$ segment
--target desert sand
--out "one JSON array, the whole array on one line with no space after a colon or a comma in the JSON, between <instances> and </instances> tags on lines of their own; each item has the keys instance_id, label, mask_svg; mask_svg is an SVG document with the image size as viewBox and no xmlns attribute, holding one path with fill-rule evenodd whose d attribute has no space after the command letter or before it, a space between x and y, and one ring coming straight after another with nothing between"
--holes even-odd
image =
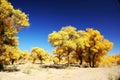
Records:
<instances>
[{"instance_id":1,"label":"desert sand","mask_svg":"<svg viewBox=\"0 0 120 80\"><path fill-rule=\"evenodd\" d=\"M107 68L85 68L73 67L64 69L48 68L42 68L37 64L38 65L28 64L24 64L26 65L22 65L18 67L22 70L19 71L11 72L4 71L0 72L0 80L119 80L118 77L120 77L120 66L118 66Z\"/></svg>"}]
</instances>

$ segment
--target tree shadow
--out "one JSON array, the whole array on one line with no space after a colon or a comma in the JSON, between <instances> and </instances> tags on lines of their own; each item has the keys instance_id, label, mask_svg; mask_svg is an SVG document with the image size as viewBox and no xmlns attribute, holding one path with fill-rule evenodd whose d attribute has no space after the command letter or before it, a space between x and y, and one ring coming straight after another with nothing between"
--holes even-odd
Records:
<instances>
[{"instance_id":1,"label":"tree shadow","mask_svg":"<svg viewBox=\"0 0 120 80\"><path fill-rule=\"evenodd\" d=\"M17 68L19 67L16 65L7 65L9 66L5 66L2 71L1 69L1 71L8 72L16 72L21 70Z\"/></svg>"},{"instance_id":2,"label":"tree shadow","mask_svg":"<svg viewBox=\"0 0 120 80\"><path fill-rule=\"evenodd\" d=\"M48 68L61 69L66 69L67 67L67 65L65 64L54 64L50 65L43 65L40 67L44 68Z\"/></svg>"},{"instance_id":3,"label":"tree shadow","mask_svg":"<svg viewBox=\"0 0 120 80\"><path fill-rule=\"evenodd\" d=\"M68 64L53 64L51 65L43 65L40 67L45 68L49 68L60 69L64 69L68 68ZM70 67L75 67L80 68L80 65L76 64L70 64Z\"/></svg>"}]
</instances>

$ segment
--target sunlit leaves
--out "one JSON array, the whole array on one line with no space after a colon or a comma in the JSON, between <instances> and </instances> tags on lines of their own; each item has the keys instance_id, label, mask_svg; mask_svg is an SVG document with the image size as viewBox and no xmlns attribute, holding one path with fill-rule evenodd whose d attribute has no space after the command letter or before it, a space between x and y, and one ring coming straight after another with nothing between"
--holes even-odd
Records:
<instances>
[{"instance_id":1,"label":"sunlit leaves","mask_svg":"<svg viewBox=\"0 0 120 80\"><path fill-rule=\"evenodd\" d=\"M117 64L120 65L120 53L115 56Z\"/></svg>"},{"instance_id":2,"label":"sunlit leaves","mask_svg":"<svg viewBox=\"0 0 120 80\"><path fill-rule=\"evenodd\" d=\"M14 10L14 15L13 16L15 23L21 26L29 26L29 21L28 23L29 19L28 20L27 15L20 10L18 9L16 10Z\"/></svg>"},{"instance_id":3,"label":"sunlit leaves","mask_svg":"<svg viewBox=\"0 0 120 80\"><path fill-rule=\"evenodd\" d=\"M20 56L20 49L12 46L6 45L5 44L3 48L5 49L5 52L3 52L1 57L2 59L0 60L7 61L11 62L13 60L18 60Z\"/></svg>"},{"instance_id":4,"label":"sunlit leaves","mask_svg":"<svg viewBox=\"0 0 120 80\"><path fill-rule=\"evenodd\" d=\"M41 62L41 64L43 60L47 59L48 55L49 56L48 52L47 52L43 49L38 47L34 47L33 49L32 47L31 56L33 59L34 60L35 60L39 59Z\"/></svg>"},{"instance_id":5,"label":"sunlit leaves","mask_svg":"<svg viewBox=\"0 0 120 80\"><path fill-rule=\"evenodd\" d=\"M9 0L0 0L0 57L1 59L5 59L4 61L2 61L2 64L0 60L0 65L3 65L3 62L5 63L6 59L7 61L10 61L12 58L12 60L17 58L19 54L18 53L20 52L16 52L19 50L17 49L18 43L18 37L17 39L16 35L20 29L21 29L26 26L29 26L29 21L28 17L25 13L18 9L13 9L15 8L11 5L12 4L7 1Z\"/></svg>"},{"instance_id":6,"label":"sunlit leaves","mask_svg":"<svg viewBox=\"0 0 120 80\"><path fill-rule=\"evenodd\" d=\"M110 56L106 56L101 58L101 62L99 64L100 66L105 67L110 67L114 65L116 65L117 59L118 58L114 55L108 55Z\"/></svg>"},{"instance_id":7,"label":"sunlit leaves","mask_svg":"<svg viewBox=\"0 0 120 80\"><path fill-rule=\"evenodd\" d=\"M76 48L76 43L75 45L74 41L70 40L69 40L65 41L65 43L63 45L64 47L68 49L75 50Z\"/></svg>"},{"instance_id":8,"label":"sunlit leaves","mask_svg":"<svg viewBox=\"0 0 120 80\"><path fill-rule=\"evenodd\" d=\"M82 58L89 59L86 61L90 61L90 65L94 66L98 60L99 63L101 57L102 57L106 54L112 49L113 43L106 39L104 39L104 36L97 30L91 29L93 28L88 28L84 31L82 30L78 30L74 27L70 26L65 26L67 27L61 27L63 28L59 31L58 32L54 31L53 33L49 34L48 39L48 41L53 45L51 46L57 47L55 51L57 52L54 52L60 55L63 55L64 51L63 53L60 49L59 51L60 48L66 51L69 60L70 55L73 55L77 57L75 58L81 60L81 64L82 62ZM77 53L75 54L71 54L73 51Z\"/></svg>"},{"instance_id":9,"label":"sunlit leaves","mask_svg":"<svg viewBox=\"0 0 120 80\"><path fill-rule=\"evenodd\" d=\"M59 33L55 32L54 32L50 34L49 35L48 41L52 43L53 46L57 46L62 44L62 37Z\"/></svg>"},{"instance_id":10,"label":"sunlit leaves","mask_svg":"<svg viewBox=\"0 0 120 80\"><path fill-rule=\"evenodd\" d=\"M91 64L92 63L93 68L95 64L95 63L100 61L100 58L104 56L106 54L112 49L113 43L108 40L104 39L103 34L102 36L98 30L91 29L93 28L89 28L87 29L86 30L86 31L89 35L89 46L90 44L89 50L89 54L91 54L90 57L92 54L92 59L91 57L92 62L88 63Z\"/></svg>"}]
</instances>

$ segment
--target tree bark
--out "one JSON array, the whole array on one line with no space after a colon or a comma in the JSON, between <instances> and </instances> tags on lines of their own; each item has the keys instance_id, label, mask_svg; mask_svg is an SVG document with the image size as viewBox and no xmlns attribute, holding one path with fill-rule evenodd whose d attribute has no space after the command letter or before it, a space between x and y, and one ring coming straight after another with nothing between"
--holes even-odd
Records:
<instances>
[{"instance_id":1,"label":"tree bark","mask_svg":"<svg viewBox=\"0 0 120 80\"><path fill-rule=\"evenodd\" d=\"M93 55L92 62L92 67L95 67L96 63L95 65L95 61L96 53Z\"/></svg>"},{"instance_id":2,"label":"tree bark","mask_svg":"<svg viewBox=\"0 0 120 80\"><path fill-rule=\"evenodd\" d=\"M91 62L91 56L90 58L91 54L90 48L88 48L88 58L89 66L92 67Z\"/></svg>"},{"instance_id":3,"label":"tree bark","mask_svg":"<svg viewBox=\"0 0 120 80\"><path fill-rule=\"evenodd\" d=\"M43 59L39 60L41 61L41 64L43 64Z\"/></svg>"},{"instance_id":4,"label":"tree bark","mask_svg":"<svg viewBox=\"0 0 120 80\"><path fill-rule=\"evenodd\" d=\"M68 53L68 67L70 67L70 57Z\"/></svg>"},{"instance_id":5,"label":"tree bark","mask_svg":"<svg viewBox=\"0 0 120 80\"><path fill-rule=\"evenodd\" d=\"M79 56L80 63L78 64L82 65L82 56Z\"/></svg>"},{"instance_id":6,"label":"tree bark","mask_svg":"<svg viewBox=\"0 0 120 80\"><path fill-rule=\"evenodd\" d=\"M59 60L59 65L61 61L61 56L60 55L58 56Z\"/></svg>"},{"instance_id":7,"label":"tree bark","mask_svg":"<svg viewBox=\"0 0 120 80\"><path fill-rule=\"evenodd\" d=\"M88 59L90 68L91 67L92 67L91 63L91 59L89 55Z\"/></svg>"},{"instance_id":8,"label":"tree bark","mask_svg":"<svg viewBox=\"0 0 120 80\"><path fill-rule=\"evenodd\" d=\"M14 64L15 60L16 59L12 59L11 64L12 62L12 66Z\"/></svg>"},{"instance_id":9,"label":"tree bark","mask_svg":"<svg viewBox=\"0 0 120 80\"><path fill-rule=\"evenodd\" d=\"M4 69L3 63L1 61L0 64L0 71Z\"/></svg>"},{"instance_id":10,"label":"tree bark","mask_svg":"<svg viewBox=\"0 0 120 80\"><path fill-rule=\"evenodd\" d=\"M39 56L40 64L43 64L43 60L42 56Z\"/></svg>"},{"instance_id":11,"label":"tree bark","mask_svg":"<svg viewBox=\"0 0 120 80\"><path fill-rule=\"evenodd\" d=\"M35 63L36 59L33 59L33 65Z\"/></svg>"},{"instance_id":12,"label":"tree bark","mask_svg":"<svg viewBox=\"0 0 120 80\"><path fill-rule=\"evenodd\" d=\"M68 50L68 67L70 67L70 54L71 50L69 48Z\"/></svg>"}]
</instances>

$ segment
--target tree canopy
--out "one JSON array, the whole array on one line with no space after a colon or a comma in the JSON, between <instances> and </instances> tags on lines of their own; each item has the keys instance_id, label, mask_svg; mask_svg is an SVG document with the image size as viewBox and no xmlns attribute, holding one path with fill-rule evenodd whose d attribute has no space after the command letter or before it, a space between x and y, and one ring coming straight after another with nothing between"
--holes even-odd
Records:
<instances>
[{"instance_id":1,"label":"tree canopy","mask_svg":"<svg viewBox=\"0 0 120 80\"><path fill-rule=\"evenodd\" d=\"M101 57L102 57L106 54L112 49L113 43L106 39L104 37L98 30L95 30L91 28L87 28L85 31L81 30L76 31L78 30L75 27L71 26L65 26L67 27L63 27L60 31L57 32L55 31L50 34L49 33L48 40L52 45L52 46L57 47L55 51L57 52L55 53L61 55L59 56L64 56L66 53L68 60L68 67L70 64L70 57L73 56L75 57L75 55L76 55L76 60L77 59L79 59L81 65L84 58L87 61L91 67L94 67L97 63L98 62L100 61ZM73 54L72 53L74 52L77 54ZM62 50L62 51L60 50L61 48Z\"/></svg>"},{"instance_id":2,"label":"tree canopy","mask_svg":"<svg viewBox=\"0 0 120 80\"><path fill-rule=\"evenodd\" d=\"M7 53L5 52L12 53L7 51L10 51L8 50L18 46L18 37L15 35L24 27L30 26L29 25L29 20L27 15L19 9L15 9L8 0L0 0L0 59L1 57L0 63L1 69L3 65L3 63L5 63L4 59L8 56L6 56ZM7 49L8 48L10 49Z\"/></svg>"}]
</instances>

